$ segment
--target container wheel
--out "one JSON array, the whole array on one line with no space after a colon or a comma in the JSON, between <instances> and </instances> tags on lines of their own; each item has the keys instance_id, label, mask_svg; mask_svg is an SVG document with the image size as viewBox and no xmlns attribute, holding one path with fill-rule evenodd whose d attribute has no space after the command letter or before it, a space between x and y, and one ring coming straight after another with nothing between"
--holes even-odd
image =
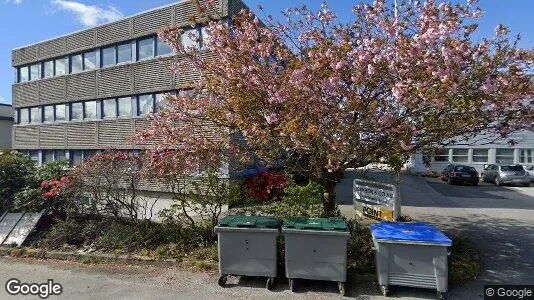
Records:
<instances>
[{"instance_id":1,"label":"container wheel","mask_svg":"<svg viewBox=\"0 0 534 300\"><path fill-rule=\"evenodd\" d=\"M273 277L271 277L267 279L266 286L267 290L272 291L274 287L275 283L275 278Z\"/></svg>"},{"instance_id":2,"label":"container wheel","mask_svg":"<svg viewBox=\"0 0 534 300\"><path fill-rule=\"evenodd\" d=\"M295 292L296 291L295 286L294 279L289 279L289 287L291 292Z\"/></svg>"},{"instance_id":3,"label":"container wheel","mask_svg":"<svg viewBox=\"0 0 534 300\"><path fill-rule=\"evenodd\" d=\"M443 300L447 299L447 295L446 292L442 292L438 291L437 294L437 298L441 300Z\"/></svg>"},{"instance_id":4,"label":"container wheel","mask_svg":"<svg viewBox=\"0 0 534 300\"><path fill-rule=\"evenodd\" d=\"M218 285L221 287L225 287L225 285L227 281L228 276L226 275L221 275L218 280Z\"/></svg>"},{"instance_id":5,"label":"container wheel","mask_svg":"<svg viewBox=\"0 0 534 300\"><path fill-rule=\"evenodd\" d=\"M389 292L388 286L380 286L381 291L383 296L386 297L388 296Z\"/></svg>"},{"instance_id":6,"label":"container wheel","mask_svg":"<svg viewBox=\"0 0 534 300\"><path fill-rule=\"evenodd\" d=\"M345 283L343 282L338 282L338 286L340 295L345 296L346 296L346 294Z\"/></svg>"}]
</instances>

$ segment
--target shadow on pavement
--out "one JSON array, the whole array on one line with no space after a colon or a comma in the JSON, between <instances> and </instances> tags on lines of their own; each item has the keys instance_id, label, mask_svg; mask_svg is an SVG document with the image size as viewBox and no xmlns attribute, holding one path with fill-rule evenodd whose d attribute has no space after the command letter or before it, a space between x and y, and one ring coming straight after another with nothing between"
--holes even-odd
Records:
<instances>
[{"instance_id":1,"label":"shadow on pavement","mask_svg":"<svg viewBox=\"0 0 534 300\"><path fill-rule=\"evenodd\" d=\"M534 281L534 225L530 222L512 219L492 218L486 218L479 216L473 218L453 217L439 217L430 215L420 216L426 222L432 223L438 226L446 232L455 235L462 234L469 237L480 249L483 255L484 271L477 282L479 285L488 284L532 284Z\"/></svg>"}]
</instances>

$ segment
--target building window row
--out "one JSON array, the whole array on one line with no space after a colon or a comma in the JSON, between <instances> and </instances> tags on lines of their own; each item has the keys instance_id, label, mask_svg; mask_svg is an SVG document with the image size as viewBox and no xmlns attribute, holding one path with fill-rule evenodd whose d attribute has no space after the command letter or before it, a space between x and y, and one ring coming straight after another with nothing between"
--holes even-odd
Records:
<instances>
[{"instance_id":1,"label":"building window row","mask_svg":"<svg viewBox=\"0 0 534 300\"><path fill-rule=\"evenodd\" d=\"M49 162L57 161L62 160L68 160L71 167L80 165L83 161L95 155L104 151L104 150L85 149L83 150L65 150L20 150L18 151L30 157L34 161L36 165L42 165ZM141 150L116 150L119 151L129 151L135 154L139 154Z\"/></svg>"},{"instance_id":2,"label":"building window row","mask_svg":"<svg viewBox=\"0 0 534 300\"><path fill-rule=\"evenodd\" d=\"M29 124L50 123L57 122L110 119L117 118L143 117L149 114L158 112L167 105L167 101L166 94L177 95L178 91L171 91L153 94L146 94L100 100L94 100L79 102L73 102L65 104L59 104L27 108L16 109L16 123L24 125Z\"/></svg>"},{"instance_id":3,"label":"building window row","mask_svg":"<svg viewBox=\"0 0 534 300\"><path fill-rule=\"evenodd\" d=\"M120 64L129 63L135 61L139 61L161 56L171 55L173 51L172 47L154 35L147 37L138 39L122 43L73 54L68 56L44 61L15 68L15 83L20 83L69 74L73 74L85 71L114 66ZM210 39L204 28L199 26L199 27L186 30L181 36L181 40L185 48L193 47L197 49L204 49Z\"/></svg>"},{"instance_id":4,"label":"building window row","mask_svg":"<svg viewBox=\"0 0 534 300\"><path fill-rule=\"evenodd\" d=\"M478 163L485 164L489 163L506 164L512 164L516 163L525 164L534 164L534 149L517 149L518 153L517 162L515 158L515 149L500 148L494 149L494 157L490 157L490 149L472 149L470 154L470 149L460 148L447 149L443 148L444 149L436 149L433 156L433 162L440 162L463 163Z\"/></svg>"}]
</instances>

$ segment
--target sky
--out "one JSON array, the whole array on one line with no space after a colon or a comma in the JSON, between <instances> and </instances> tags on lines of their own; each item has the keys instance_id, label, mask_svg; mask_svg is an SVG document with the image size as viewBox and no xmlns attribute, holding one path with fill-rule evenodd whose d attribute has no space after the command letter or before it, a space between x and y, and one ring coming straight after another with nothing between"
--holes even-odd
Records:
<instances>
[{"instance_id":1,"label":"sky","mask_svg":"<svg viewBox=\"0 0 534 300\"><path fill-rule=\"evenodd\" d=\"M0 0L0 103L11 103L11 88L14 78L14 72L11 66L11 53L12 49L52 38L97 25L114 21L145 10L169 4L178 1L162 0L46 0ZM496 25L501 23L507 25L514 34L521 34L522 39L518 45L522 48L534 49L534 0L480 0L480 5L486 13L479 22L480 26L476 38L491 36ZM311 7L319 7L323 0L296 0L292 1L274 0L243 0L251 9L257 11L258 4L262 5L266 11L276 17L280 16L279 12L290 6L297 6L304 3ZM369 0L326 0L332 8L344 22L352 19L351 9L355 3Z\"/></svg>"}]
</instances>

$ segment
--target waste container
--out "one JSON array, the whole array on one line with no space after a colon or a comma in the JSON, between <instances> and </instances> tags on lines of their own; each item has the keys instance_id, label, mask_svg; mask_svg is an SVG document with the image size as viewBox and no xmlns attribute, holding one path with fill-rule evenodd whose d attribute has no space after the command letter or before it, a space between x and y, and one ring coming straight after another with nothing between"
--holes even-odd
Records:
<instances>
[{"instance_id":1,"label":"waste container","mask_svg":"<svg viewBox=\"0 0 534 300\"><path fill-rule=\"evenodd\" d=\"M371 225L372 234L375 251L376 266L378 281L384 296L388 296L388 285L403 286L436 289L439 298L442 299L446 296L448 281L448 248L452 244L451 240L435 227L421 222L404 223L400 222L381 222Z\"/></svg>"},{"instance_id":2,"label":"waste container","mask_svg":"<svg viewBox=\"0 0 534 300\"><path fill-rule=\"evenodd\" d=\"M270 290L273 288L275 279L277 275L277 238L279 234L280 221L276 217L258 216L227 216L221 219L214 231L218 234L218 248L220 277L218 282L221 287L225 286L228 275L268 277L266 288Z\"/></svg>"},{"instance_id":3,"label":"waste container","mask_svg":"<svg viewBox=\"0 0 534 300\"><path fill-rule=\"evenodd\" d=\"M321 218L292 218L283 221L282 231L285 241L285 268L291 291L295 291L295 279L303 279L333 281L338 283L339 292L345 296L346 269L347 259L347 245L350 234L346 224L342 219L336 218L325 219Z\"/></svg>"}]
</instances>

